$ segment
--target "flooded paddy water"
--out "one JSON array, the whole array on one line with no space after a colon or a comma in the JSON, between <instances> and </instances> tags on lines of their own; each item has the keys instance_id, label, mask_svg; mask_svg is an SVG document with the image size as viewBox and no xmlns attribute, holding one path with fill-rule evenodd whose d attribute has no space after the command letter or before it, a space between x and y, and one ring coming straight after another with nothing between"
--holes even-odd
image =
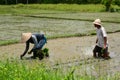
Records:
<instances>
[{"instance_id":1,"label":"flooded paddy water","mask_svg":"<svg viewBox=\"0 0 120 80\"><path fill-rule=\"evenodd\" d=\"M48 40L48 43L44 46L50 49L49 50L50 57L46 59L46 58L41 61L38 60L39 63L44 62L46 64L55 68L60 67L66 67L66 68L75 66L76 68L76 73L78 73L92 75L98 76L108 74L112 75L117 72L120 72L120 42L119 44L120 38L120 32L116 33L108 34L109 46L109 50L111 58L112 59L107 60L101 59L94 59L92 56L92 51L95 45L96 36L92 36L78 37L64 38L60 38L56 39ZM20 57L19 57L23 52L25 48L25 44L17 43L19 44L15 44L4 46L0 46L0 60L3 60L15 58L15 59L20 60ZM25 56L23 61L30 62L28 61L33 61L32 64L33 62L34 64L34 60L29 59L29 60L26 59L32 55L25 55ZM31 46L32 48L32 45Z\"/></svg>"}]
</instances>

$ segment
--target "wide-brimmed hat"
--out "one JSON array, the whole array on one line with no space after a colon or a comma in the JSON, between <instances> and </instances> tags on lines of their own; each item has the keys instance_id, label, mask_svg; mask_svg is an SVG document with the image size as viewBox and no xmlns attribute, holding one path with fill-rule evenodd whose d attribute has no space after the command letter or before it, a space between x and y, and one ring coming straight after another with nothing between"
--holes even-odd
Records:
<instances>
[{"instance_id":1,"label":"wide-brimmed hat","mask_svg":"<svg viewBox=\"0 0 120 80\"><path fill-rule=\"evenodd\" d=\"M101 25L101 20L100 19L96 19L93 23L94 24L102 26Z\"/></svg>"},{"instance_id":2,"label":"wide-brimmed hat","mask_svg":"<svg viewBox=\"0 0 120 80\"><path fill-rule=\"evenodd\" d=\"M32 33L22 33L21 38L21 42L24 43L29 40L32 35Z\"/></svg>"}]
</instances>

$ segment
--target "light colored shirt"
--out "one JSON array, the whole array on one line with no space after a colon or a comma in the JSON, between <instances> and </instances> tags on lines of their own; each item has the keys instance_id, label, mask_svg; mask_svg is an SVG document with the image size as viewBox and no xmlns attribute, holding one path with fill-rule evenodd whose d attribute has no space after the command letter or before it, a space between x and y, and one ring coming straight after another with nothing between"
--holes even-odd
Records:
<instances>
[{"instance_id":1,"label":"light colored shirt","mask_svg":"<svg viewBox=\"0 0 120 80\"><path fill-rule=\"evenodd\" d=\"M104 27L102 25L101 28L100 28L96 30L97 34L97 38L98 40L97 45L102 48L104 47L104 37L107 37L107 34ZM108 46L108 40L106 46L107 48Z\"/></svg>"}]
</instances>

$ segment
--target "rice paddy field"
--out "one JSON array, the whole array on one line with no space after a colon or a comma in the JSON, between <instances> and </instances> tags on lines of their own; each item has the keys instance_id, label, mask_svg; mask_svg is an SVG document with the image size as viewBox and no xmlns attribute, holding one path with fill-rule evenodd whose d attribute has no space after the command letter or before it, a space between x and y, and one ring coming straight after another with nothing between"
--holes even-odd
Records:
<instances>
[{"instance_id":1,"label":"rice paddy field","mask_svg":"<svg viewBox=\"0 0 120 80\"><path fill-rule=\"evenodd\" d=\"M43 5L38 5L32 4L34 5L27 5L20 4L16 5L12 5L8 6L0 5L0 60L0 80L119 80L120 78L120 58L119 60L120 54L119 55L120 51L119 49L120 43L119 44L120 38L120 13L118 12L111 13L109 12L104 12L104 6L102 5L96 5L100 8L98 9L92 8L90 9L84 5L61 5L63 4L54 5L50 4L46 5L42 4ZM19 43L21 38L21 33L26 32L39 33L42 31L46 33L47 34L45 34L48 40L48 42L44 47L50 48L49 49L49 51L50 57L42 60L41 61L37 59L35 60L30 59L30 55L25 55L24 59L20 61L20 56L23 52L25 48L25 44L21 43ZM95 45L96 35L95 28L92 23L96 18L100 18L102 20L102 24L105 28L108 34L109 46L109 50L111 58L110 60L98 59L94 59L92 56L92 51ZM89 5L87 6L96 7L93 5ZM118 9L119 7L114 6ZM30 48L32 48L32 44ZM69 7L72 6L72 8ZM63 7L58 7L61 6ZM84 6L85 8L82 7Z\"/></svg>"},{"instance_id":2,"label":"rice paddy field","mask_svg":"<svg viewBox=\"0 0 120 80\"><path fill-rule=\"evenodd\" d=\"M40 17L39 15L33 15L32 17L28 16L23 16L5 15L1 15L0 18L1 19L0 24L0 34L1 32L0 39L1 40L0 42L3 41L7 40L11 40L15 41L16 40L20 40L21 33L26 32L30 32L37 33L35 32L40 33L38 32L43 31L45 32L47 37L50 38L64 37L75 36L88 35L93 34L95 33L95 29L92 23L93 20L97 18L101 18L103 21L104 28L105 27L108 33L109 32L115 32L120 30L119 18L120 14L119 13L67 13L65 15L63 14L56 14L55 15L57 19L54 18L47 17L48 15L48 13L44 19L45 13L43 17L40 13ZM67 18L63 19L63 17L71 17L70 14L73 14L72 19L75 19L73 20L68 20L72 18ZM81 20L76 19L75 17L79 18ZM104 21L107 21L109 18L109 22L105 22ZM86 19L81 17L85 16L86 18ZM53 16L55 14L49 14ZM107 15L107 16L104 17L103 15ZM60 15L62 17L57 17ZM94 18L90 16L92 16L93 14ZM80 17L77 16L80 15ZM57 18L62 18L60 19ZM115 14L115 18L114 16ZM108 15L109 14L109 17ZM98 15L100 16L97 16Z\"/></svg>"}]
</instances>

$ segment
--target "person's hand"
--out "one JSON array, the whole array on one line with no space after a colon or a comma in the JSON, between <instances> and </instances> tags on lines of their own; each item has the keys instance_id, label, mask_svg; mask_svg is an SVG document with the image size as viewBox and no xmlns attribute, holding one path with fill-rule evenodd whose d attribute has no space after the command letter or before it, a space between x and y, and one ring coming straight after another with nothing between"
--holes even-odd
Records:
<instances>
[{"instance_id":1,"label":"person's hand","mask_svg":"<svg viewBox=\"0 0 120 80\"><path fill-rule=\"evenodd\" d=\"M20 55L20 59L22 59L23 55Z\"/></svg>"},{"instance_id":2,"label":"person's hand","mask_svg":"<svg viewBox=\"0 0 120 80\"><path fill-rule=\"evenodd\" d=\"M106 48L106 45L105 44L101 51L103 54Z\"/></svg>"},{"instance_id":3,"label":"person's hand","mask_svg":"<svg viewBox=\"0 0 120 80\"><path fill-rule=\"evenodd\" d=\"M104 49L106 49L106 45L104 45Z\"/></svg>"},{"instance_id":4,"label":"person's hand","mask_svg":"<svg viewBox=\"0 0 120 80\"><path fill-rule=\"evenodd\" d=\"M98 41L98 39L96 39L96 44Z\"/></svg>"}]
</instances>

